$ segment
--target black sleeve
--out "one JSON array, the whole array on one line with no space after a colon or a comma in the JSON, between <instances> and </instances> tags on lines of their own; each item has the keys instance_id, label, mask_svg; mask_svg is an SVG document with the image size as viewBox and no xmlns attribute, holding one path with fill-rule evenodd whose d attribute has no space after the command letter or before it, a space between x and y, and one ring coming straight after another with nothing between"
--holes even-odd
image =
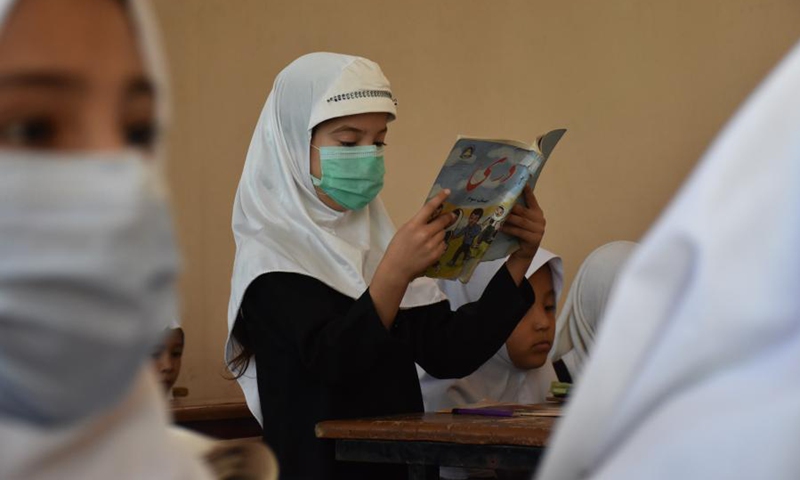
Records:
<instances>
[{"instance_id":1,"label":"black sleeve","mask_svg":"<svg viewBox=\"0 0 800 480\"><path fill-rule=\"evenodd\" d=\"M571 375L565 363L561 358L552 364L559 382L566 383L573 383Z\"/></svg>"},{"instance_id":2,"label":"black sleeve","mask_svg":"<svg viewBox=\"0 0 800 480\"><path fill-rule=\"evenodd\" d=\"M497 352L534 302L534 294L529 282L524 280L518 287L504 265L495 275L478 301L464 305L455 312L451 311L447 302L402 311L393 327L393 335L407 341L413 349L416 362L431 375L437 378L460 378L472 373Z\"/></svg>"},{"instance_id":3,"label":"black sleeve","mask_svg":"<svg viewBox=\"0 0 800 480\"><path fill-rule=\"evenodd\" d=\"M248 334L259 338L253 338L256 348L291 348L305 367L319 375L323 382L335 383L363 370L371 368L374 360L385 354L387 343L395 342L381 322L368 291L354 301L345 297L318 280L301 274L272 272L260 276L249 285L242 302L242 315L247 326ZM265 347L264 335L273 335L281 338L270 338L271 347Z\"/></svg>"}]
</instances>

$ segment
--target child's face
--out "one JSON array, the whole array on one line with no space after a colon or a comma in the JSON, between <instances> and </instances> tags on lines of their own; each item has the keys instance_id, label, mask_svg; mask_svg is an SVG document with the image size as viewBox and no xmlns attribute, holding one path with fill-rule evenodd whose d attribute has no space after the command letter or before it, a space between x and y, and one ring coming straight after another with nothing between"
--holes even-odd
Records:
<instances>
[{"instance_id":1,"label":"child's face","mask_svg":"<svg viewBox=\"0 0 800 480\"><path fill-rule=\"evenodd\" d=\"M556 316L556 304L551 271L548 265L544 265L528 278L532 286L535 294L535 302L514 330L506 342L507 349L511 360L516 367L522 369L535 369L544 365L554 340Z\"/></svg>"},{"instance_id":2,"label":"child's face","mask_svg":"<svg viewBox=\"0 0 800 480\"><path fill-rule=\"evenodd\" d=\"M160 380L166 392L170 391L174 385L179 375L181 367L182 355L184 347L184 334L181 328L167 330L165 334L164 341L153 354L153 363Z\"/></svg>"},{"instance_id":3,"label":"child's face","mask_svg":"<svg viewBox=\"0 0 800 480\"><path fill-rule=\"evenodd\" d=\"M475 225L479 221L480 217L481 216L476 214L472 213L474 214L470 214L468 222L469 225Z\"/></svg>"},{"instance_id":4,"label":"child's face","mask_svg":"<svg viewBox=\"0 0 800 480\"><path fill-rule=\"evenodd\" d=\"M0 148L51 150L117 150L126 147L145 149L152 147L156 133L155 118L154 87L146 75L131 23L121 2L108 0L25 0L16 3L9 15L0 40Z\"/></svg>"},{"instance_id":5,"label":"child's face","mask_svg":"<svg viewBox=\"0 0 800 480\"><path fill-rule=\"evenodd\" d=\"M388 128L389 113L375 112L345 116L328 120L316 126L311 139L311 144L317 147L330 146L348 147L373 145L384 146ZM322 178L322 173L319 151L309 145L310 155L310 174L317 178ZM337 211L345 211L346 209L316 187L317 195L324 204Z\"/></svg>"}]
</instances>

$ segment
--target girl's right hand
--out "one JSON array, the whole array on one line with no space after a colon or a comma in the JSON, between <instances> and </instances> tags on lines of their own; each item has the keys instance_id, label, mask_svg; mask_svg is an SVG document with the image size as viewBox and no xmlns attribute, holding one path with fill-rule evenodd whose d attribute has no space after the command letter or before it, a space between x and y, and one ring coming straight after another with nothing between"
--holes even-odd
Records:
<instances>
[{"instance_id":1,"label":"girl's right hand","mask_svg":"<svg viewBox=\"0 0 800 480\"><path fill-rule=\"evenodd\" d=\"M430 200L406 223L398 230L386 250L382 263L386 262L385 266L409 283L415 278L423 274L426 269L437 262L445 252L447 246L444 242L445 230L454 220L455 216L451 214L440 215L432 220L432 216L450 194L450 189L445 189Z\"/></svg>"}]
</instances>

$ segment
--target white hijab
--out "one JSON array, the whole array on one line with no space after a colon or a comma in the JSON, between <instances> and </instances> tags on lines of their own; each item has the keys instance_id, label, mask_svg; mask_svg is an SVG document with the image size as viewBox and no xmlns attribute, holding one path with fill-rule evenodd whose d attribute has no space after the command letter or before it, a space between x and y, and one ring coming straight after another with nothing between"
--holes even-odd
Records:
<instances>
[{"instance_id":1,"label":"white hijab","mask_svg":"<svg viewBox=\"0 0 800 480\"><path fill-rule=\"evenodd\" d=\"M555 341L551 356L553 360L564 359L574 382L579 377L588 358L589 352L594 343L596 332L617 275L636 246L636 243L627 241L616 241L604 245L594 250L584 261L571 285L564 307L558 318Z\"/></svg>"},{"instance_id":2,"label":"white hijab","mask_svg":"<svg viewBox=\"0 0 800 480\"><path fill-rule=\"evenodd\" d=\"M417 367L426 411L436 411L462 405L472 404L486 400L507 403L537 403L545 401L551 382L556 379L554 370L549 363L537 369L523 370L514 366L508 354L505 343L496 354L470 375L461 379L437 379L426 373L421 367ZM479 264L469 282L465 284L456 281L440 280L439 285L448 297L453 309L478 300L489 282L506 261L506 258ZM563 285L563 265L560 257L540 247L526 274L527 278L546 264L550 267L557 302Z\"/></svg>"},{"instance_id":3,"label":"white hijab","mask_svg":"<svg viewBox=\"0 0 800 480\"><path fill-rule=\"evenodd\" d=\"M69 427L49 428L36 426L29 423L6 419L0 425L0 479L46 480L115 478L120 479L203 479L211 477L200 461L167 434L167 427L170 422L165 404L150 365L145 364L127 396L116 406ZM147 68L158 89L157 114L162 123L166 121L168 110L166 75L153 16L145 0L128 0L131 19L135 25ZM0 29L4 24L17 0L0 0Z\"/></svg>"},{"instance_id":4,"label":"white hijab","mask_svg":"<svg viewBox=\"0 0 800 480\"><path fill-rule=\"evenodd\" d=\"M395 118L396 108L389 83L376 63L363 58L331 53L313 53L297 58L278 75L254 131L235 200L232 226L237 247L232 278L232 288L228 312L229 333L225 354L227 362L237 354L236 340L230 336L246 289L257 276L271 272L286 272L302 274L318 279L337 291L355 299L365 292L395 230L381 200L377 198L361 211L335 212L320 201L311 182L309 153L312 129L324 120L361 113L384 112ZM431 304L445 299L433 280L422 278L411 282L400 307L407 308ZM256 418L261 421L260 401L258 396L255 361L251 357L249 369L238 379L250 409Z\"/></svg>"},{"instance_id":5,"label":"white hijab","mask_svg":"<svg viewBox=\"0 0 800 480\"><path fill-rule=\"evenodd\" d=\"M796 450L800 436L800 188L800 48L799 44L760 86L731 121L625 267L607 309L604 324L583 377L554 436L538 478L547 479L607 478L620 479L795 479L800 478L800 456Z\"/></svg>"},{"instance_id":6,"label":"white hijab","mask_svg":"<svg viewBox=\"0 0 800 480\"><path fill-rule=\"evenodd\" d=\"M197 458L196 454L169 432L169 420L159 388L149 367L142 371L129 395L116 407L69 428L51 429L36 428L26 423L3 422L0 426L0 477L6 480L121 479L171 479L190 480L211 478L210 474Z\"/></svg>"}]
</instances>

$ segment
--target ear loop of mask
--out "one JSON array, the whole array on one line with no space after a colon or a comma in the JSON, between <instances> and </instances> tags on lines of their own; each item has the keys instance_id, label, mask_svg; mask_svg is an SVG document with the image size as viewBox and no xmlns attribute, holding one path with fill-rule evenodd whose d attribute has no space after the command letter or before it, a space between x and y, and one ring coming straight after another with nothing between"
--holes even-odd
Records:
<instances>
[{"instance_id":1,"label":"ear loop of mask","mask_svg":"<svg viewBox=\"0 0 800 480\"><path fill-rule=\"evenodd\" d=\"M317 177L312 174L310 174L312 180L312 184L316 187L318 187L321 185L322 179ZM315 145L311 144L310 146L320 152L320 157L321 155L321 151L319 147ZM326 193L320 188L319 191L320 192L327 197L330 198L328 194ZM321 175L322 173L322 166L321 157L320 159L320 165Z\"/></svg>"}]
</instances>

